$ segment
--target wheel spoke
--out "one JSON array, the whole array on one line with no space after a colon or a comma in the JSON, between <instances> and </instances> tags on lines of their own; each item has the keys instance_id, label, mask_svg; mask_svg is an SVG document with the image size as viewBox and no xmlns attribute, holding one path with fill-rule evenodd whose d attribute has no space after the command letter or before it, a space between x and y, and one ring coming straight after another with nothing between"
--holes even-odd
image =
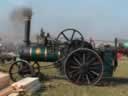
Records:
<instances>
[{"instance_id":1,"label":"wheel spoke","mask_svg":"<svg viewBox=\"0 0 128 96\"><path fill-rule=\"evenodd\" d=\"M84 74L81 74L81 80L83 83L84 79L85 81Z\"/></svg>"},{"instance_id":2,"label":"wheel spoke","mask_svg":"<svg viewBox=\"0 0 128 96\"><path fill-rule=\"evenodd\" d=\"M73 33L70 40L72 41L74 37L75 33L75 30L73 30Z\"/></svg>"},{"instance_id":3,"label":"wheel spoke","mask_svg":"<svg viewBox=\"0 0 128 96\"><path fill-rule=\"evenodd\" d=\"M69 73L71 77L71 78L76 76L80 74L79 73L77 70L75 70Z\"/></svg>"},{"instance_id":4,"label":"wheel spoke","mask_svg":"<svg viewBox=\"0 0 128 96\"><path fill-rule=\"evenodd\" d=\"M97 66L95 67L89 67L90 70L99 70L99 67Z\"/></svg>"},{"instance_id":5,"label":"wheel spoke","mask_svg":"<svg viewBox=\"0 0 128 96\"><path fill-rule=\"evenodd\" d=\"M98 62L94 62L96 63L92 63L89 65L100 65L100 63Z\"/></svg>"},{"instance_id":6,"label":"wheel spoke","mask_svg":"<svg viewBox=\"0 0 128 96\"><path fill-rule=\"evenodd\" d=\"M79 64L73 59L71 63L75 66L79 66Z\"/></svg>"},{"instance_id":7,"label":"wheel spoke","mask_svg":"<svg viewBox=\"0 0 128 96\"><path fill-rule=\"evenodd\" d=\"M68 37L62 32L62 34L67 41L69 41Z\"/></svg>"},{"instance_id":8,"label":"wheel spoke","mask_svg":"<svg viewBox=\"0 0 128 96\"><path fill-rule=\"evenodd\" d=\"M72 73L77 72L77 70L72 70L74 71L70 71L69 74L74 74Z\"/></svg>"},{"instance_id":9,"label":"wheel spoke","mask_svg":"<svg viewBox=\"0 0 128 96\"><path fill-rule=\"evenodd\" d=\"M89 53L86 58L86 61L90 61L89 60L91 56Z\"/></svg>"},{"instance_id":10,"label":"wheel spoke","mask_svg":"<svg viewBox=\"0 0 128 96\"><path fill-rule=\"evenodd\" d=\"M92 73L97 76L99 76L99 73L98 73L94 71L89 71Z\"/></svg>"},{"instance_id":11,"label":"wheel spoke","mask_svg":"<svg viewBox=\"0 0 128 96\"><path fill-rule=\"evenodd\" d=\"M88 74L86 74L86 79L88 84L90 84L90 80L88 76Z\"/></svg>"},{"instance_id":12,"label":"wheel spoke","mask_svg":"<svg viewBox=\"0 0 128 96\"><path fill-rule=\"evenodd\" d=\"M88 65L92 64L92 63L97 59L93 57L92 59L88 61Z\"/></svg>"},{"instance_id":13,"label":"wheel spoke","mask_svg":"<svg viewBox=\"0 0 128 96\"><path fill-rule=\"evenodd\" d=\"M82 65L78 59L74 56L73 57L73 58L76 62L77 64Z\"/></svg>"},{"instance_id":14,"label":"wheel spoke","mask_svg":"<svg viewBox=\"0 0 128 96\"><path fill-rule=\"evenodd\" d=\"M74 75L72 76L76 76L79 75L79 71L75 71L77 72L73 73Z\"/></svg>"},{"instance_id":15,"label":"wheel spoke","mask_svg":"<svg viewBox=\"0 0 128 96\"><path fill-rule=\"evenodd\" d=\"M80 69L80 67L76 66L70 66L71 69Z\"/></svg>"},{"instance_id":16,"label":"wheel spoke","mask_svg":"<svg viewBox=\"0 0 128 96\"><path fill-rule=\"evenodd\" d=\"M101 63L93 63L89 65L89 69L99 69L101 65L99 64Z\"/></svg>"},{"instance_id":17,"label":"wheel spoke","mask_svg":"<svg viewBox=\"0 0 128 96\"><path fill-rule=\"evenodd\" d=\"M80 73L78 77L76 80L76 81L78 84L82 75Z\"/></svg>"}]
</instances>

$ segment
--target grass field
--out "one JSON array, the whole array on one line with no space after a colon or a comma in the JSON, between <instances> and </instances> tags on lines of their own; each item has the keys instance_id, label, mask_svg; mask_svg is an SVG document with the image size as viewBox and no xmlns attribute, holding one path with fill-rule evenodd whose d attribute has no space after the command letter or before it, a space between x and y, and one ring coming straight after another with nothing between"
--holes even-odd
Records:
<instances>
[{"instance_id":1,"label":"grass field","mask_svg":"<svg viewBox=\"0 0 128 96\"><path fill-rule=\"evenodd\" d=\"M41 72L47 76L47 80L46 78L43 78L41 81L43 86L40 91L39 91L35 94L32 96L128 96L128 59L125 58L125 60L120 61L120 63L115 73L114 72L114 77L105 81L102 85L98 86L81 86L75 85L69 82L63 78L55 68L46 69L42 69ZM9 65L2 65L2 67L0 67L2 70L6 70L8 69L7 66ZM44 64L40 63L41 66L47 64Z\"/></svg>"}]
</instances>

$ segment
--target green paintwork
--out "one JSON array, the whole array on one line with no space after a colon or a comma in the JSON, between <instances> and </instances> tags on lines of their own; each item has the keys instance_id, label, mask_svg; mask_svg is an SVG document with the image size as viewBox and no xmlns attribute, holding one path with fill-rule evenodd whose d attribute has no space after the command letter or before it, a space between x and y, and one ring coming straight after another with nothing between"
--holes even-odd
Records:
<instances>
[{"instance_id":1,"label":"green paintwork","mask_svg":"<svg viewBox=\"0 0 128 96\"><path fill-rule=\"evenodd\" d=\"M103 57L102 57L104 65L104 72L103 77L111 77L113 74L113 63L115 56L114 51L110 49L105 49L103 52Z\"/></svg>"},{"instance_id":2,"label":"green paintwork","mask_svg":"<svg viewBox=\"0 0 128 96\"><path fill-rule=\"evenodd\" d=\"M32 50L30 55L32 60L35 61L43 61L54 62L58 60L60 56L59 56L58 52L59 54L59 51L52 51L49 49L45 47L40 47L40 52L40 54L38 54L37 55L36 50L39 49L39 47L32 47L32 49L30 50ZM47 55L45 51L47 50Z\"/></svg>"}]
</instances>

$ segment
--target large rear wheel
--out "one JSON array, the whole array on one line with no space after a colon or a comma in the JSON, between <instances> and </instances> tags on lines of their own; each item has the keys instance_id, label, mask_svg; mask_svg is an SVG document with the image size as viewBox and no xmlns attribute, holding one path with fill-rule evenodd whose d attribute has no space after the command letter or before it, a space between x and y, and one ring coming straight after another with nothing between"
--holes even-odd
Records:
<instances>
[{"instance_id":1,"label":"large rear wheel","mask_svg":"<svg viewBox=\"0 0 128 96\"><path fill-rule=\"evenodd\" d=\"M101 80L103 73L103 63L100 57L94 50L86 48L81 48L77 49L71 52L67 57L64 64L64 71L66 76L71 82L82 85L84 84L93 85L97 84L99 81L100 80Z\"/></svg>"}]
</instances>

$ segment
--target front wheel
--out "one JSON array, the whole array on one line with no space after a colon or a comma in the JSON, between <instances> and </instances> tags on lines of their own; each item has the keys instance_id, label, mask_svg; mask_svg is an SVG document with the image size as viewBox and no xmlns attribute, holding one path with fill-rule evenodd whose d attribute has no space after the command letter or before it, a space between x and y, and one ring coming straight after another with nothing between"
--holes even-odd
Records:
<instances>
[{"instance_id":1,"label":"front wheel","mask_svg":"<svg viewBox=\"0 0 128 96\"><path fill-rule=\"evenodd\" d=\"M20 61L16 61L10 66L9 71L9 73L11 80L15 82L22 79L26 77L32 77L34 72L33 73L33 69L30 65L29 62L22 60L18 60Z\"/></svg>"}]
</instances>

